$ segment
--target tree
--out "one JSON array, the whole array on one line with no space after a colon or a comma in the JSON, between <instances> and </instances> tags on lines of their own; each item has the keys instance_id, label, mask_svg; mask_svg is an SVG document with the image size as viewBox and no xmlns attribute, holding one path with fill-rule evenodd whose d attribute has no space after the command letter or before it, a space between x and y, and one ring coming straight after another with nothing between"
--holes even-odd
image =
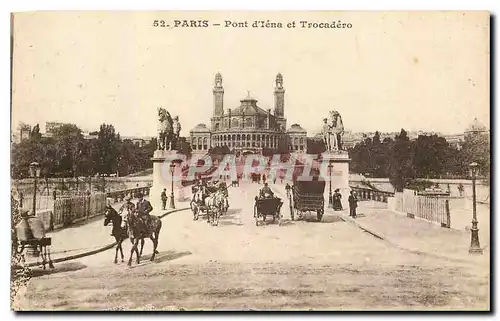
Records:
<instances>
[{"instance_id":1,"label":"tree","mask_svg":"<svg viewBox=\"0 0 500 321\"><path fill-rule=\"evenodd\" d=\"M320 154L325 152L326 150L326 146L323 140L318 139L314 139L308 138L306 141L306 153L309 154Z\"/></svg>"},{"instance_id":2,"label":"tree","mask_svg":"<svg viewBox=\"0 0 500 321\"><path fill-rule=\"evenodd\" d=\"M391 158L389 168L389 179L391 183L397 191L400 191L408 185L415 177L415 172L413 168L413 149L412 142L409 140L407 132L402 128L400 134L396 135L395 140L392 146L390 154Z\"/></svg>"},{"instance_id":3,"label":"tree","mask_svg":"<svg viewBox=\"0 0 500 321\"><path fill-rule=\"evenodd\" d=\"M101 124L97 140L98 144L99 158L99 168L98 172L101 174L108 174L115 173L118 168L119 144L120 140L119 136L115 132L114 126L107 124Z\"/></svg>"},{"instance_id":4,"label":"tree","mask_svg":"<svg viewBox=\"0 0 500 321\"><path fill-rule=\"evenodd\" d=\"M465 176L469 176L469 163L476 162L479 166L479 175L485 177L488 181L490 178L490 168L491 164L490 139L488 132L483 132L477 131L475 132L470 132L465 135L464 140L461 151L463 155L460 166L462 169L462 174Z\"/></svg>"},{"instance_id":5,"label":"tree","mask_svg":"<svg viewBox=\"0 0 500 321\"><path fill-rule=\"evenodd\" d=\"M422 178L440 177L450 171L450 170L446 168L449 164L448 160L452 154L452 149L446 140L442 137L438 137L437 135L426 136L420 135L414 143L414 158L413 163L417 177Z\"/></svg>"}]
</instances>

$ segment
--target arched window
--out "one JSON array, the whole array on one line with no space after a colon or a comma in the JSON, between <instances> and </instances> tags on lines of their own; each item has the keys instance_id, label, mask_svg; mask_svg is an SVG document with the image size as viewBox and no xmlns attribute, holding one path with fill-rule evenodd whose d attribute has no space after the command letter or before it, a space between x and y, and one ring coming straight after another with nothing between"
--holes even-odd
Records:
<instances>
[{"instance_id":1,"label":"arched window","mask_svg":"<svg viewBox=\"0 0 500 321\"><path fill-rule=\"evenodd\" d=\"M242 139L241 138L240 134L237 134L237 139L238 141Z\"/></svg>"},{"instance_id":2,"label":"arched window","mask_svg":"<svg viewBox=\"0 0 500 321\"><path fill-rule=\"evenodd\" d=\"M215 129L217 132L220 128L220 123L216 123L215 125Z\"/></svg>"},{"instance_id":3,"label":"arched window","mask_svg":"<svg viewBox=\"0 0 500 321\"><path fill-rule=\"evenodd\" d=\"M207 137L204 137L203 140L203 148L204 150L208 150L208 142Z\"/></svg>"},{"instance_id":4,"label":"arched window","mask_svg":"<svg viewBox=\"0 0 500 321\"><path fill-rule=\"evenodd\" d=\"M250 140L250 134L247 134L246 140L247 139L249 142Z\"/></svg>"},{"instance_id":5,"label":"arched window","mask_svg":"<svg viewBox=\"0 0 500 321\"><path fill-rule=\"evenodd\" d=\"M256 135L254 134L252 134L252 140L255 141L256 139Z\"/></svg>"},{"instance_id":6,"label":"arched window","mask_svg":"<svg viewBox=\"0 0 500 321\"><path fill-rule=\"evenodd\" d=\"M304 138L300 138L300 144L303 145L304 145Z\"/></svg>"},{"instance_id":7,"label":"arched window","mask_svg":"<svg viewBox=\"0 0 500 321\"><path fill-rule=\"evenodd\" d=\"M232 140L234 141L236 139L236 135L234 134L232 134Z\"/></svg>"},{"instance_id":8,"label":"arched window","mask_svg":"<svg viewBox=\"0 0 500 321\"><path fill-rule=\"evenodd\" d=\"M253 123L252 118L247 118L245 121L245 127L252 127L253 125Z\"/></svg>"}]
</instances>

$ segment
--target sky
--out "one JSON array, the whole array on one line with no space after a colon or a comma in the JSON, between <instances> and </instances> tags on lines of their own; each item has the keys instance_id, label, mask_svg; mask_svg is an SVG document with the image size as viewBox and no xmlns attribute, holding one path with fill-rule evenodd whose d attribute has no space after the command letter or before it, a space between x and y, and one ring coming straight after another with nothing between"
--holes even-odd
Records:
<instances>
[{"instance_id":1,"label":"sky","mask_svg":"<svg viewBox=\"0 0 500 321\"><path fill-rule=\"evenodd\" d=\"M46 121L71 122L88 131L98 130L101 123L113 124L123 136L156 136L157 106L163 106L173 115L179 116L182 127L181 135L188 136L189 130L200 123L209 124L213 111L213 87L215 73L220 72L223 78L225 108L236 108L249 90L261 108L274 110L273 84L277 73L282 73L284 79L287 126L298 123L311 135L320 130L323 118L332 110L340 111L346 129L354 132L416 130L456 133L463 132L475 117L485 125L489 125L489 15L485 12L285 12L36 12L16 14L14 20L12 126L14 130L20 122L40 125L43 131ZM153 27L153 20L165 20L168 25L175 19L204 19L224 25L226 20L239 21L269 20L283 23L285 28L167 28ZM286 28L287 22L304 20L322 22L340 21L352 24L352 28L320 29Z\"/></svg>"}]
</instances>

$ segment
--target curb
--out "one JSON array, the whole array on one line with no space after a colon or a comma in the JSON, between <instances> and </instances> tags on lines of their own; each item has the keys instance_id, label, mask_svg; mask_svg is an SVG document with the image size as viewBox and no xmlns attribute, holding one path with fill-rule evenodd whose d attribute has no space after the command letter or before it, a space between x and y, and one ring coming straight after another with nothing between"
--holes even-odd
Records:
<instances>
[{"instance_id":1,"label":"curb","mask_svg":"<svg viewBox=\"0 0 500 321\"><path fill-rule=\"evenodd\" d=\"M348 218L343 215L340 215L341 220L352 224L375 237L382 240L392 246L404 251L414 254L432 257L435 258L462 263L470 264L478 266L483 266L482 264L475 262L467 260L454 258L443 255L436 254L417 250L410 249L403 247L388 239L384 236L374 231L369 229L362 225L352 219Z\"/></svg>"},{"instance_id":2,"label":"curb","mask_svg":"<svg viewBox=\"0 0 500 321\"><path fill-rule=\"evenodd\" d=\"M62 262L76 259L96 254L105 251L114 247L114 246L118 243L114 242L112 243L97 249L65 257L59 258L52 260L52 263L58 263ZM161 219L165 217L170 214L181 211L185 210L190 209L189 207L185 207L185 208L174 209L167 212L159 216L157 216ZM40 266L43 264L39 262L33 262L25 265L27 267L31 267Z\"/></svg>"}]
</instances>

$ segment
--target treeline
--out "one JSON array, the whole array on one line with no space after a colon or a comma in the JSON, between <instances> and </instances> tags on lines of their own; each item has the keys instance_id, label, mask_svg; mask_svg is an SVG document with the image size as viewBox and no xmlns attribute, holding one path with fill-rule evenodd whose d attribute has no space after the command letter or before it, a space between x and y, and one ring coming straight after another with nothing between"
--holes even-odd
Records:
<instances>
[{"instance_id":1,"label":"treeline","mask_svg":"<svg viewBox=\"0 0 500 321\"><path fill-rule=\"evenodd\" d=\"M95 139L85 139L80 128L72 124L64 124L53 131L53 135L49 137L44 137L40 134L38 125L34 126L30 133L29 138L12 145L11 153L11 173L13 178L24 178L29 176L29 163L34 162L39 162L42 177L71 177L118 174L122 176L152 167L151 158L156 147L155 139L141 147L126 139L121 139L120 134L116 133L113 125L102 124Z\"/></svg>"},{"instance_id":2,"label":"treeline","mask_svg":"<svg viewBox=\"0 0 500 321\"><path fill-rule=\"evenodd\" d=\"M352 172L375 177L388 177L396 189L401 189L414 183L415 178L470 178L469 164L475 162L479 164L479 176L489 180L490 168L490 143L488 135L480 132L468 133L458 147L450 145L444 138L436 135L426 136L420 136L415 140L410 140L406 132L403 128L394 138L385 138L382 142L377 131L373 137L369 137L349 151L351 161L350 168Z\"/></svg>"}]
</instances>

